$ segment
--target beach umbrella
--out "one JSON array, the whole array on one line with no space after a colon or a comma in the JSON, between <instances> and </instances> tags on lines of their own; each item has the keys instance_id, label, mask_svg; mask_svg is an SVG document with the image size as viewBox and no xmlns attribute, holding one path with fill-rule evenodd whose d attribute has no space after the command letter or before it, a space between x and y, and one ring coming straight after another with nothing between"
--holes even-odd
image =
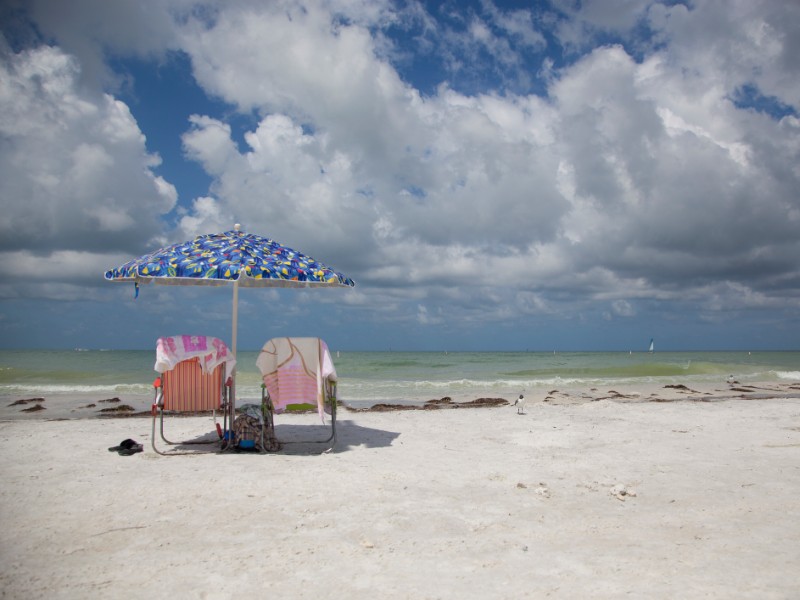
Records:
<instances>
[{"instance_id":1,"label":"beach umbrella","mask_svg":"<svg viewBox=\"0 0 800 600\"><path fill-rule=\"evenodd\" d=\"M204 285L209 286L232 285L233 292L231 351L236 355L238 322L238 287L320 288L354 287L353 280L307 256L270 239L240 231L240 225L236 224L233 230L215 234L201 235L192 240L156 250L105 272L105 279L115 282L134 282L138 297L138 285L144 283L171 285ZM235 418L235 372L234 368L231 410L231 419Z\"/></svg>"}]
</instances>

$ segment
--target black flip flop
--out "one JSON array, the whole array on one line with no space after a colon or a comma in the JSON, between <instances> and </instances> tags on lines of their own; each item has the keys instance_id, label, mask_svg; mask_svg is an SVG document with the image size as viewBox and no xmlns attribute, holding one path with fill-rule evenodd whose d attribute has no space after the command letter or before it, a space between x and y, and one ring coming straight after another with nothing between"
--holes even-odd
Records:
<instances>
[{"instance_id":1,"label":"black flip flop","mask_svg":"<svg viewBox=\"0 0 800 600\"><path fill-rule=\"evenodd\" d=\"M109 448L108 451L116 451L119 455L124 456L129 456L139 452L143 452L143 445L139 444L135 441L131 439L126 439L121 442L119 446Z\"/></svg>"}]
</instances>

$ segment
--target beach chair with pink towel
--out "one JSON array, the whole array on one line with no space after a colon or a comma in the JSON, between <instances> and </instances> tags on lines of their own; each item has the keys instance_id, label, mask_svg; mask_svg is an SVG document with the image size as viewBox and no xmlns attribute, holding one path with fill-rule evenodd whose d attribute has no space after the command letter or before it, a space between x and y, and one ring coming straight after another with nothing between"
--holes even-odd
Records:
<instances>
[{"instance_id":1,"label":"beach chair with pink towel","mask_svg":"<svg viewBox=\"0 0 800 600\"><path fill-rule=\"evenodd\" d=\"M227 422L231 381L230 375L237 362L225 343L217 338L208 336L176 335L157 339L155 370L160 376L154 381L155 397L152 407L153 422L151 439L153 450L160 454L167 454L156 447L156 419L160 421L160 438L168 445L206 444L220 441L220 432L229 430ZM212 412L216 429L215 439L200 439L180 442L169 441L164 434L164 414L203 413ZM216 423L216 411L223 412L225 423L223 428Z\"/></svg>"},{"instance_id":2,"label":"beach chair with pink towel","mask_svg":"<svg viewBox=\"0 0 800 600\"><path fill-rule=\"evenodd\" d=\"M336 442L336 388L337 376L329 350L325 342L318 338L296 338L282 337L269 340L263 347L256 362L263 378L262 393L262 403L272 407L273 412L279 414L289 411L316 410L324 425L326 414L330 415L330 437L323 440L296 440L308 443L329 443L332 449Z\"/></svg>"}]
</instances>

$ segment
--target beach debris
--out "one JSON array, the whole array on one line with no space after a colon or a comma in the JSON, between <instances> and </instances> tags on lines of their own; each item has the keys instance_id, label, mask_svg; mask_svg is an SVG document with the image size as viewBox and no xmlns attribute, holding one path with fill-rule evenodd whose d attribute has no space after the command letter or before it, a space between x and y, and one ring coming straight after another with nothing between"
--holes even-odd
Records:
<instances>
[{"instance_id":1,"label":"beach debris","mask_svg":"<svg viewBox=\"0 0 800 600\"><path fill-rule=\"evenodd\" d=\"M634 399L640 397L640 393L636 392L631 393L626 395L614 390L610 390L606 393L610 394L607 396L599 396L591 400L595 402L603 400L611 400L630 399Z\"/></svg>"},{"instance_id":2,"label":"beach debris","mask_svg":"<svg viewBox=\"0 0 800 600\"><path fill-rule=\"evenodd\" d=\"M474 400L462 402L455 402L449 397L442 397L444 398L430 400L421 405L401 404L393 404L379 403L366 408L355 408L345 405L346 409L351 412L381 412L415 410L431 410L487 407L508 405L510 402L502 398L479 398Z\"/></svg>"},{"instance_id":3,"label":"beach debris","mask_svg":"<svg viewBox=\"0 0 800 600\"><path fill-rule=\"evenodd\" d=\"M46 410L46 408L40 404L36 404L33 406L28 408L22 409L21 413L22 412L35 412L39 411Z\"/></svg>"},{"instance_id":4,"label":"beach debris","mask_svg":"<svg viewBox=\"0 0 800 600\"><path fill-rule=\"evenodd\" d=\"M134 408L128 405L123 404L115 407L100 409L99 413L100 412L106 414L115 413L130 412L134 412L135 410Z\"/></svg>"},{"instance_id":5,"label":"beach debris","mask_svg":"<svg viewBox=\"0 0 800 600\"><path fill-rule=\"evenodd\" d=\"M576 398L569 393L571 392L564 392L554 389L548 392L543 401L546 402L559 402L559 405L563 401L569 403L576 403Z\"/></svg>"},{"instance_id":6,"label":"beach debris","mask_svg":"<svg viewBox=\"0 0 800 600\"><path fill-rule=\"evenodd\" d=\"M544 398L543 402L548 402L555 399L554 395L561 393L557 390L551 390L547 393L549 394Z\"/></svg>"},{"instance_id":7,"label":"beach debris","mask_svg":"<svg viewBox=\"0 0 800 600\"><path fill-rule=\"evenodd\" d=\"M546 483L540 482L533 490L534 493L545 498L550 498L550 491ZM516 485L516 489L528 489L528 485L522 482L518 482Z\"/></svg>"},{"instance_id":8,"label":"beach debris","mask_svg":"<svg viewBox=\"0 0 800 600\"><path fill-rule=\"evenodd\" d=\"M424 407L427 408L437 408L442 405L449 405L453 403L452 398L450 397L443 397L439 399L432 399L425 402Z\"/></svg>"},{"instance_id":9,"label":"beach debris","mask_svg":"<svg viewBox=\"0 0 800 600\"><path fill-rule=\"evenodd\" d=\"M515 401L513 405L518 407L517 408L517 414L525 414L524 412L525 400L523 394L520 394L518 398Z\"/></svg>"},{"instance_id":10,"label":"beach debris","mask_svg":"<svg viewBox=\"0 0 800 600\"><path fill-rule=\"evenodd\" d=\"M473 400L454 404L453 408L466 407L487 407L509 405L508 401L502 398L480 398Z\"/></svg>"},{"instance_id":11,"label":"beach debris","mask_svg":"<svg viewBox=\"0 0 800 600\"><path fill-rule=\"evenodd\" d=\"M682 384L668 384L663 387L666 389L673 389L677 390L681 392L690 393L700 393L696 390L694 390Z\"/></svg>"},{"instance_id":12,"label":"beach debris","mask_svg":"<svg viewBox=\"0 0 800 600\"><path fill-rule=\"evenodd\" d=\"M410 405L403 405L393 404L379 403L367 408L355 408L347 407L348 410L352 412L383 412L409 410L418 410L422 407Z\"/></svg>"},{"instance_id":13,"label":"beach debris","mask_svg":"<svg viewBox=\"0 0 800 600\"><path fill-rule=\"evenodd\" d=\"M619 500L624 501L629 497L637 497L635 490L629 488L622 484L616 484L610 489L610 494L615 497Z\"/></svg>"},{"instance_id":14,"label":"beach debris","mask_svg":"<svg viewBox=\"0 0 800 600\"><path fill-rule=\"evenodd\" d=\"M35 398L23 399L17 400L8 405L9 406L25 405L25 404L45 402L45 398L37 397Z\"/></svg>"},{"instance_id":15,"label":"beach debris","mask_svg":"<svg viewBox=\"0 0 800 600\"><path fill-rule=\"evenodd\" d=\"M101 403L116 403L120 402L120 398L116 397L107 399L101 400L98 401Z\"/></svg>"}]
</instances>

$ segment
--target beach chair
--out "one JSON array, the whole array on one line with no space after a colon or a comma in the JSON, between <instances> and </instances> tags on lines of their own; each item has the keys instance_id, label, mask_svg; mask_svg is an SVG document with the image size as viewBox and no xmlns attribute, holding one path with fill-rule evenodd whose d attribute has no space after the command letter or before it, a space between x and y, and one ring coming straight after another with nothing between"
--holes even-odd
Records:
<instances>
[{"instance_id":1,"label":"beach chair","mask_svg":"<svg viewBox=\"0 0 800 600\"><path fill-rule=\"evenodd\" d=\"M263 379L262 392L262 405L269 407L276 414L293 411L316 410L325 426L326 413L330 418L330 436L324 439L298 440L279 440L283 443L298 443L330 444L329 451L336 445L336 388L337 376L329 350L325 342L318 338L293 338L283 337L269 340L263 347L256 362Z\"/></svg>"},{"instance_id":2,"label":"beach chair","mask_svg":"<svg viewBox=\"0 0 800 600\"><path fill-rule=\"evenodd\" d=\"M224 342L212 336L183 336L158 338L155 369L160 375L154 382L155 398L152 407L153 419L151 441L154 452L164 455L186 454L178 451L163 452L156 447L156 420L158 420L160 437L165 444L173 446L180 445L219 443L225 435L231 436L228 424L231 379L229 375L236 362ZM193 440L174 442L167 439L164 433L164 415L208 413L212 413L216 435L210 440L206 436ZM217 411L223 412L223 427L217 423Z\"/></svg>"}]
</instances>

